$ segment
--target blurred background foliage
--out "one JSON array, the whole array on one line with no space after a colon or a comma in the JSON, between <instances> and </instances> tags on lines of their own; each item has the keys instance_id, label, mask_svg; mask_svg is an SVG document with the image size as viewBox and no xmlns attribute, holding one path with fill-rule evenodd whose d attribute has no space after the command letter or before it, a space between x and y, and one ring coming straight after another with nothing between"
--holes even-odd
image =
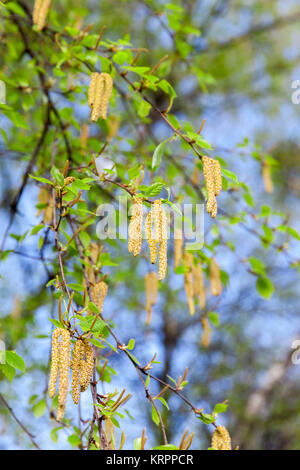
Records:
<instances>
[{"instance_id":1,"label":"blurred background foliage","mask_svg":"<svg viewBox=\"0 0 300 470\"><path fill-rule=\"evenodd\" d=\"M189 316L183 284L183 275L174 273L170 240L168 277L160 286L151 324L146 326L144 276L150 267L146 255L135 259L128 254L126 242L119 240L103 241L103 251L111 254L103 263L103 271L108 273L109 292L103 314L115 323L118 334L126 345L131 337L135 339L134 355L145 365L157 352L157 362L152 373L165 380L168 375L176 379L188 368L187 384L183 392L199 408L210 414L216 404L228 400L227 412L218 416L216 421L229 429L234 445L244 449L300 449L299 365L293 365L290 357L292 342L299 337L299 203L300 176L299 165L299 105L292 103L292 81L300 78L299 57L300 8L297 0L191 0L169 3L161 1L52 1L46 27L41 34L31 28L32 1L23 0L1 4L0 79L6 83L6 105L1 106L0 163L1 167L0 212L2 251L0 291L1 295L1 335L7 350L15 350L26 362L26 372L17 369L12 383L2 367L0 390L19 418L35 436L41 448L68 448L77 446L77 410L69 401L66 426L59 426L53 418L51 402L46 398L51 325L49 317L57 318L57 296L47 284L58 272L53 235L46 227L31 236L30 231L41 223L41 215L37 215L39 183L29 178L20 196L24 172L49 178L54 150L56 167L62 169L68 157L73 168L85 167L106 142L112 121L118 121L119 129L96 162L100 170L114 163L123 183L131 182L127 170L142 164L145 172L144 185L160 180L169 189L171 202L201 203L204 183L200 163L189 147L179 138L165 147L161 165L155 172L151 171L152 154L158 143L174 135L158 113L151 109L116 71L108 121L90 124L86 93L91 69L111 71L108 60L112 59L121 72L139 53L134 65L151 69L164 59L153 75L171 84L143 91L160 110L167 110L170 121L183 132L196 132L205 118L201 135L213 148L204 151L221 161L226 189L219 197L220 214L213 222L205 213L205 245L199 254L206 272L207 302L205 310ZM133 448L133 442L146 426L147 448L161 444L161 431L151 419L151 410L135 371L126 358L107 347L101 351L100 365L107 356L109 366L100 387L102 393L125 389L132 395L120 426L127 436L125 448ZM195 433L192 449L207 449L210 445L211 427L201 423L179 397L166 393L169 409L160 407L170 441L177 446L186 428ZM0 402L1 449L31 448L31 441ZM124 192L112 185L100 183L85 193L86 207L93 212L99 205ZM217 299L209 293L208 261L214 256L222 271L223 292ZM71 244L64 260L68 280L81 283L82 269ZM46 118L46 88L52 101L51 124L35 161L29 166ZM208 316L212 332L210 345L202 347L201 315ZM91 397L87 392L82 397L81 412L84 420L91 419ZM97 240L96 230L97 218L93 217L87 226L88 244ZM267 165L274 189L267 193L263 169ZM99 51L92 50L103 25L104 29ZM129 71L130 82L140 83L143 77ZM83 146L82 136L85 123L89 125L89 136ZM160 389L151 381L152 388L156 394ZM67 223L62 222L62 230L68 231ZM83 224L86 216L77 215ZM164 188L160 197L167 198Z\"/></svg>"}]
</instances>

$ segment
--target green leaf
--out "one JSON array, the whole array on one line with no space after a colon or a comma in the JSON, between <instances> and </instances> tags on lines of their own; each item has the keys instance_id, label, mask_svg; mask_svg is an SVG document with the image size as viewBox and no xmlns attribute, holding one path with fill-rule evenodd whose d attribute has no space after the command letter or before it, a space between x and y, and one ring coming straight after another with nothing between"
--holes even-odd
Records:
<instances>
[{"instance_id":1,"label":"green leaf","mask_svg":"<svg viewBox=\"0 0 300 470\"><path fill-rule=\"evenodd\" d=\"M38 402L38 403L33 406L32 410L34 414L35 417L37 418L44 415L46 410L46 403L44 399L43 399Z\"/></svg>"},{"instance_id":2,"label":"green leaf","mask_svg":"<svg viewBox=\"0 0 300 470\"><path fill-rule=\"evenodd\" d=\"M153 184L145 191L146 196L151 197L153 197L159 195L165 184L158 182Z\"/></svg>"},{"instance_id":3,"label":"green leaf","mask_svg":"<svg viewBox=\"0 0 300 470\"><path fill-rule=\"evenodd\" d=\"M0 369L2 372L7 378L11 383L15 375L15 368L11 366L8 364L0 364Z\"/></svg>"},{"instance_id":4,"label":"green leaf","mask_svg":"<svg viewBox=\"0 0 300 470\"><path fill-rule=\"evenodd\" d=\"M158 414L156 410L152 404L152 419L154 423L158 426L159 426L160 422Z\"/></svg>"},{"instance_id":5,"label":"green leaf","mask_svg":"<svg viewBox=\"0 0 300 470\"><path fill-rule=\"evenodd\" d=\"M59 169L54 166L53 166L51 170L51 174L54 180L61 186L65 185L64 184L64 178L62 174L59 170Z\"/></svg>"},{"instance_id":6,"label":"green leaf","mask_svg":"<svg viewBox=\"0 0 300 470\"><path fill-rule=\"evenodd\" d=\"M31 230L30 235L34 235L38 233L40 230L44 228L44 224L41 224L36 226Z\"/></svg>"},{"instance_id":7,"label":"green leaf","mask_svg":"<svg viewBox=\"0 0 300 470\"><path fill-rule=\"evenodd\" d=\"M54 186L53 182L48 179L42 177L38 177L31 175L29 175L29 177L43 183L49 184L53 186Z\"/></svg>"},{"instance_id":8,"label":"green leaf","mask_svg":"<svg viewBox=\"0 0 300 470\"><path fill-rule=\"evenodd\" d=\"M152 448L152 450L179 450L179 448L172 444L167 444L158 446Z\"/></svg>"},{"instance_id":9,"label":"green leaf","mask_svg":"<svg viewBox=\"0 0 300 470\"><path fill-rule=\"evenodd\" d=\"M24 360L14 351L6 351L5 355L6 363L11 366L23 372L25 372L26 368Z\"/></svg>"},{"instance_id":10,"label":"green leaf","mask_svg":"<svg viewBox=\"0 0 300 470\"><path fill-rule=\"evenodd\" d=\"M217 414L221 413L226 412L227 408L228 408L228 404L223 403L219 403L215 405L214 409L214 413Z\"/></svg>"},{"instance_id":11,"label":"green leaf","mask_svg":"<svg viewBox=\"0 0 300 470\"><path fill-rule=\"evenodd\" d=\"M156 148L153 154L152 161L152 170L155 171L158 169L161 163L164 147L169 140L170 139L167 139L159 144Z\"/></svg>"},{"instance_id":12,"label":"green leaf","mask_svg":"<svg viewBox=\"0 0 300 470\"><path fill-rule=\"evenodd\" d=\"M134 339L130 339L128 344L127 346L127 350L133 350L135 345L135 341Z\"/></svg>"},{"instance_id":13,"label":"green leaf","mask_svg":"<svg viewBox=\"0 0 300 470\"><path fill-rule=\"evenodd\" d=\"M256 285L257 290L262 297L266 299L270 299L274 291L274 287L270 279L265 276L259 276L257 280Z\"/></svg>"}]
</instances>

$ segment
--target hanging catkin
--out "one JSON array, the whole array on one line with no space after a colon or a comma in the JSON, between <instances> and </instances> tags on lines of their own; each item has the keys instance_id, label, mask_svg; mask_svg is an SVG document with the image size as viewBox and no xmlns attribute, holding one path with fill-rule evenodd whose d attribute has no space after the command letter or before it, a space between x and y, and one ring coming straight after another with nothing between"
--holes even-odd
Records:
<instances>
[{"instance_id":1,"label":"hanging catkin","mask_svg":"<svg viewBox=\"0 0 300 470\"><path fill-rule=\"evenodd\" d=\"M194 295L193 280L193 257L190 252L185 252L184 254L183 261L186 268L188 268L187 272L184 273L184 284L190 315L194 315L195 313Z\"/></svg>"},{"instance_id":2,"label":"hanging catkin","mask_svg":"<svg viewBox=\"0 0 300 470\"><path fill-rule=\"evenodd\" d=\"M136 256L140 253L142 245L142 235L143 213L143 203L142 199L137 197L133 197L132 200L133 203L132 208L132 214L131 219L129 224L128 235L128 249L129 253L133 253L134 256Z\"/></svg>"},{"instance_id":3,"label":"hanging catkin","mask_svg":"<svg viewBox=\"0 0 300 470\"><path fill-rule=\"evenodd\" d=\"M220 193L222 189L222 179L221 166L219 161L217 160L212 160L214 165L214 171L215 189L215 194L217 197Z\"/></svg>"},{"instance_id":4,"label":"hanging catkin","mask_svg":"<svg viewBox=\"0 0 300 470\"><path fill-rule=\"evenodd\" d=\"M273 184L271 176L270 166L269 162L265 161L263 161L262 166L262 173L264 184L265 192L270 193L272 193L274 188L273 189Z\"/></svg>"},{"instance_id":5,"label":"hanging catkin","mask_svg":"<svg viewBox=\"0 0 300 470\"><path fill-rule=\"evenodd\" d=\"M74 404L78 404L80 395L80 375L81 361L83 360L84 352L84 344L82 340L78 339L77 339L74 346L73 351L73 355L71 363L72 375L72 396Z\"/></svg>"},{"instance_id":6,"label":"hanging catkin","mask_svg":"<svg viewBox=\"0 0 300 470\"><path fill-rule=\"evenodd\" d=\"M193 284L194 296L198 296L199 305L201 309L204 309L206 304L206 298L204 282L204 278L202 268L200 264L196 265L196 267L193 263L193 274L194 282Z\"/></svg>"},{"instance_id":7,"label":"hanging catkin","mask_svg":"<svg viewBox=\"0 0 300 470\"><path fill-rule=\"evenodd\" d=\"M50 8L51 0L35 0L32 18L33 20L33 24L37 26L38 31L40 31L44 28L45 24L46 17L49 9Z\"/></svg>"},{"instance_id":8,"label":"hanging catkin","mask_svg":"<svg viewBox=\"0 0 300 470\"><path fill-rule=\"evenodd\" d=\"M90 84L88 91L88 103L91 108L91 120L96 122L100 116L102 119L106 119L107 115L107 109L113 86L113 82L112 78L109 74L105 73L100 74L95 72L91 74Z\"/></svg>"},{"instance_id":9,"label":"hanging catkin","mask_svg":"<svg viewBox=\"0 0 300 470\"><path fill-rule=\"evenodd\" d=\"M82 359L81 363L80 380L80 386L81 392L84 392L88 387L90 383L92 376L94 364L94 352L92 347L89 341L85 340L84 341L84 349L85 359Z\"/></svg>"},{"instance_id":10,"label":"hanging catkin","mask_svg":"<svg viewBox=\"0 0 300 470\"><path fill-rule=\"evenodd\" d=\"M165 211L163 207L160 206L159 228L160 230L159 238L160 242L159 247L159 266L158 277L159 281L164 279L166 275L167 265L167 241L168 235L167 216Z\"/></svg>"},{"instance_id":11,"label":"hanging catkin","mask_svg":"<svg viewBox=\"0 0 300 470\"><path fill-rule=\"evenodd\" d=\"M100 313L104 312L103 311L103 306L107 293L108 289L108 285L104 281L100 281L94 285L91 290L92 296L92 298Z\"/></svg>"},{"instance_id":12,"label":"hanging catkin","mask_svg":"<svg viewBox=\"0 0 300 470\"><path fill-rule=\"evenodd\" d=\"M58 328L53 331L52 337L51 358L51 362L49 382L49 386L48 390L50 398L53 398L55 394L56 390L56 386L59 370L59 365L60 347L59 340L61 333L62 329Z\"/></svg>"},{"instance_id":13,"label":"hanging catkin","mask_svg":"<svg viewBox=\"0 0 300 470\"><path fill-rule=\"evenodd\" d=\"M155 200L152 206L151 210L152 214L152 218L154 226L154 238L156 243L158 243L161 241L162 227L161 222L162 224L161 217L161 200Z\"/></svg>"},{"instance_id":14,"label":"hanging catkin","mask_svg":"<svg viewBox=\"0 0 300 470\"><path fill-rule=\"evenodd\" d=\"M213 258L210 263L210 279L211 291L212 295L217 296L221 294L222 290L222 285L219 266L217 264Z\"/></svg>"},{"instance_id":15,"label":"hanging catkin","mask_svg":"<svg viewBox=\"0 0 300 470\"><path fill-rule=\"evenodd\" d=\"M58 402L58 406L57 421L61 421L63 417L65 412L66 402L69 386L69 379L70 361L71 345L70 334L68 330L62 329L61 334L60 350L59 359L59 381Z\"/></svg>"},{"instance_id":16,"label":"hanging catkin","mask_svg":"<svg viewBox=\"0 0 300 470\"><path fill-rule=\"evenodd\" d=\"M203 330L202 332L201 343L204 348L206 348L209 346L211 338L211 330L208 319L206 317L202 317L204 318L201 318L201 322Z\"/></svg>"},{"instance_id":17,"label":"hanging catkin","mask_svg":"<svg viewBox=\"0 0 300 470\"><path fill-rule=\"evenodd\" d=\"M217 203L216 196L219 195L222 188L222 182L221 167L219 161L213 159L203 155L202 159L203 167L203 171L206 184L207 192L207 201L206 209L213 219L217 214Z\"/></svg>"},{"instance_id":18,"label":"hanging catkin","mask_svg":"<svg viewBox=\"0 0 300 470\"><path fill-rule=\"evenodd\" d=\"M155 240L153 236L152 227L152 211L149 211L146 218L145 225L146 238L148 243L150 254L150 260L151 264L155 264L157 257L157 246Z\"/></svg>"},{"instance_id":19,"label":"hanging catkin","mask_svg":"<svg viewBox=\"0 0 300 470\"><path fill-rule=\"evenodd\" d=\"M175 229L174 232L174 269L175 269L180 265L182 258L182 250L183 244L182 231L179 229Z\"/></svg>"},{"instance_id":20,"label":"hanging catkin","mask_svg":"<svg viewBox=\"0 0 300 470\"><path fill-rule=\"evenodd\" d=\"M232 449L231 444L231 439L228 430L223 426L218 426L215 430L212 436L212 438L211 447L215 449L216 450L230 450Z\"/></svg>"},{"instance_id":21,"label":"hanging catkin","mask_svg":"<svg viewBox=\"0 0 300 470\"><path fill-rule=\"evenodd\" d=\"M151 321L152 315L152 308L155 304L157 300L158 286L158 280L155 272L151 271L145 275L145 280L146 302L146 307L147 315L146 324L149 325Z\"/></svg>"}]
</instances>

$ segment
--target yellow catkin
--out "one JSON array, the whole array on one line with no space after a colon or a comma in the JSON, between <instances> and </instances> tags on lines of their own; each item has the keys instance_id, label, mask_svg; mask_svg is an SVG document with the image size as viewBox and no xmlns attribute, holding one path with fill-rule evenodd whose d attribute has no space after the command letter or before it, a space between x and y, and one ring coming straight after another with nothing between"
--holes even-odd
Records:
<instances>
[{"instance_id":1,"label":"yellow catkin","mask_svg":"<svg viewBox=\"0 0 300 470\"><path fill-rule=\"evenodd\" d=\"M168 235L167 216L165 211L163 207L160 206L159 227L160 232L159 237L160 242L159 247L159 263L158 278L159 280L163 280L165 278L167 269L167 241Z\"/></svg>"},{"instance_id":2,"label":"yellow catkin","mask_svg":"<svg viewBox=\"0 0 300 470\"><path fill-rule=\"evenodd\" d=\"M148 243L150 254L150 260L151 264L155 264L157 257L157 248L156 243L153 236L152 227L152 211L149 211L146 218L145 222L145 226L146 238Z\"/></svg>"},{"instance_id":3,"label":"yellow catkin","mask_svg":"<svg viewBox=\"0 0 300 470\"><path fill-rule=\"evenodd\" d=\"M142 245L142 235L143 213L143 203L141 198L133 197L132 200L133 203L132 208L132 214L128 230L128 249L129 253L133 253L134 256L136 256L140 253Z\"/></svg>"},{"instance_id":4,"label":"yellow catkin","mask_svg":"<svg viewBox=\"0 0 300 470\"><path fill-rule=\"evenodd\" d=\"M182 258L182 250L183 244L182 231L179 229L175 229L174 234L174 269L175 269L180 265Z\"/></svg>"},{"instance_id":5,"label":"yellow catkin","mask_svg":"<svg viewBox=\"0 0 300 470\"><path fill-rule=\"evenodd\" d=\"M211 447L215 449L216 450L232 450L231 443L231 439L228 430L223 426L218 426L215 430L212 436L212 438Z\"/></svg>"},{"instance_id":6,"label":"yellow catkin","mask_svg":"<svg viewBox=\"0 0 300 470\"><path fill-rule=\"evenodd\" d=\"M59 358L59 383L58 402L58 406L57 421L61 421L65 413L66 401L69 388L69 377L70 363L71 343L70 334L68 330L63 329L61 332L60 353Z\"/></svg>"},{"instance_id":7,"label":"yellow catkin","mask_svg":"<svg viewBox=\"0 0 300 470\"><path fill-rule=\"evenodd\" d=\"M210 265L210 279L211 291L212 295L217 296L221 294L222 290L222 286L219 267L215 261L216 260L212 259Z\"/></svg>"},{"instance_id":8,"label":"yellow catkin","mask_svg":"<svg viewBox=\"0 0 300 470\"><path fill-rule=\"evenodd\" d=\"M209 346L211 338L211 327L210 327L208 319L206 317L202 317L204 318L201 318L201 322L203 330L202 331L201 343L204 348L206 348Z\"/></svg>"},{"instance_id":9,"label":"yellow catkin","mask_svg":"<svg viewBox=\"0 0 300 470\"><path fill-rule=\"evenodd\" d=\"M220 193L222 189L222 179L221 166L219 161L217 160L212 160L214 165L214 171L215 189L215 194L217 197Z\"/></svg>"},{"instance_id":10,"label":"yellow catkin","mask_svg":"<svg viewBox=\"0 0 300 470\"><path fill-rule=\"evenodd\" d=\"M88 90L88 103L91 108L93 107L95 101L96 91L97 78L99 74L95 72L91 74L90 82Z\"/></svg>"},{"instance_id":11,"label":"yellow catkin","mask_svg":"<svg viewBox=\"0 0 300 470\"><path fill-rule=\"evenodd\" d=\"M107 293L108 289L108 285L104 281L100 281L94 285L92 288L92 295L93 301L99 310L100 313L104 312L103 311L103 306Z\"/></svg>"},{"instance_id":12,"label":"yellow catkin","mask_svg":"<svg viewBox=\"0 0 300 470\"><path fill-rule=\"evenodd\" d=\"M47 225L51 224L53 219L53 211L54 207L53 198L51 193L47 188L43 187L41 187L39 192L38 199L38 203L41 204L46 204L45 208L41 209L38 210L37 215L38 217L42 212L43 214L43 223Z\"/></svg>"},{"instance_id":13,"label":"yellow catkin","mask_svg":"<svg viewBox=\"0 0 300 470\"><path fill-rule=\"evenodd\" d=\"M198 185L199 183L199 170L197 166L195 166L191 177L191 181L193 185Z\"/></svg>"},{"instance_id":14,"label":"yellow catkin","mask_svg":"<svg viewBox=\"0 0 300 470\"><path fill-rule=\"evenodd\" d=\"M49 9L50 8L51 0L35 0L35 1L32 18L33 20L33 24L36 25L38 30L40 31L44 28L45 24L46 17Z\"/></svg>"},{"instance_id":15,"label":"yellow catkin","mask_svg":"<svg viewBox=\"0 0 300 470\"><path fill-rule=\"evenodd\" d=\"M206 206L207 212L211 214L212 211L215 204L216 199L215 194L214 170L214 165L212 159L206 156L203 156L202 159L203 167L203 171L206 184L207 192L207 197L208 197Z\"/></svg>"},{"instance_id":16,"label":"yellow catkin","mask_svg":"<svg viewBox=\"0 0 300 470\"><path fill-rule=\"evenodd\" d=\"M107 109L108 105L112 92L113 86L113 82L112 78L109 74L105 73L102 73L101 75L104 81L104 88L100 109L100 118L101 116L103 120L107 118Z\"/></svg>"},{"instance_id":17,"label":"yellow catkin","mask_svg":"<svg viewBox=\"0 0 300 470\"><path fill-rule=\"evenodd\" d=\"M156 243L159 243L161 239L161 200L155 200L153 204L151 209L152 217L154 228L154 238Z\"/></svg>"},{"instance_id":18,"label":"yellow catkin","mask_svg":"<svg viewBox=\"0 0 300 470\"><path fill-rule=\"evenodd\" d=\"M75 343L73 350L73 355L71 363L72 375L72 396L74 404L78 404L80 395L80 375L81 361L83 360L84 352L84 344L82 340L78 339Z\"/></svg>"},{"instance_id":19,"label":"yellow catkin","mask_svg":"<svg viewBox=\"0 0 300 470\"><path fill-rule=\"evenodd\" d=\"M199 263L196 267L193 263L193 275L194 281L193 285L194 291L194 296L198 296L199 305L201 309L204 309L206 304L206 298L204 282L204 278L202 269L200 264Z\"/></svg>"},{"instance_id":20,"label":"yellow catkin","mask_svg":"<svg viewBox=\"0 0 300 470\"><path fill-rule=\"evenodd\" d=\"M216 198L220 193L222 189L222 181L221 166L219 161L213 159L203 155L202 159L203 167L203 171L207 189L207 204L206 206L207 212L212 216L210 217L215 218L217 214L217 203Z\"/></svg>"},{"instance_id":21,"label":"yellow catkin","mask_svg":"<svg viewBox=\"0 0 300 470\"><path fill-rule=\"evenodd\" d=\"M89 341L85 340L84 343L84 349L85 359L82 359L81 364L80 382L80 386L81 392L84 392L88 387L90 383L92 377L94 364L94 352L92 347Z\"/></svg>"},{"instance_id":22,"label":"yellow catkin","mask_svg":"<svg viewBox=\"0 0 300 470\"><path fill-rule=\"evenodd\" d=\"M53 398L55 394L56 390L56 386L59 370L59 365L60 347L59 340L61 333L62 329L58 328L53 331L52 338L51 361L50 373L49 380L49 386L48 391L50 398Z\"/></svg>"},{"instance_id":23,"label":"yellow catkin","mask_svg":"<svg viewBox=\"0 0 300 470\"><path fill-rule=\"evenodd\" d=\"M115 428L113 423L110 418L106 418L105 421L105 433L106 439L111 449L114 450L116 446L115 433Z\"/></svg>"},{"instance_id":24,"label":"yellow catkin","mask_svg":"<svg viewBox=\"0 0 300 470\"><path fill-rule=\"evenodd\" d=\"M120 125L120 119L119 117L115 115L111 115L108 122L108 126L107 141L109 142L117 135Z\"/></svg>"},{"instance_id":25,"label":"yellow catkin","mask_svg":"<svg viewBox=\"0 0 300 470\"><path fill-rule=\"evenodd\" d=\"M147 314L146 325L150 324L152 316L152 308L155 304L157 300L158 288L158 282L157 277L155 272L151 271L145 275L145 280L146 302L146 308Z\"/></svg>"},{"instance_id":26,"label":"yellow catkin","mask_svg":"<svg viewBox=\"0 0 300 470\"><path fill-rule=\"evenodd\" d=\"M80 140L81 148L84 149L87 147L87 144L89 136L89 125L86 123L85 122L82 126L80 136Z\"/></svg>"},{"instance_id":27,"label":"yellow catkin","mask_svg":"<svg viewBox=\"0 0 300 470\"><path fill-rule=\"evenodd\" d=\"M113 86L113 82L112 78L109 74L105 73L92 73L89 87L88 92L88 103L91 108L91 120L96 122L100 116L102 119L106 119L107 115L107 109Z\"/></svg>"},{"instance_id":28,"label":"yellow catkin","mask_svg":"<svg viewBox=\"0 0 300 470\"><path fill-rule=\"evenodd\" d=\"M184 255L183 260L185 267L189 269L188 270L184 275L184 284L190 315L194 315L195 313L194 293L193 278L193 257L190 252L185 252Z\"/></svg>"},{"instance_id":29,"label":"yellow catkin","mask_svg":"<svg viewBox=\"0 0 300 470\"><path fill-rule=\"evenodd\" d=\"M71 176L64 178L64 186L67 186L71 184L75 181L76 178Z\"/></svg>"},{"instance_id":30,"label":"yellow catkin","mask_svg":"<svg viewBox=\"0 0 300 470\"><path fill-rule=\"evenodd\" d=\"M265 191L268 193L272 193L274 188L273 185L273 183L271 177L270 164L266 161L264 161L262 165L262 173L264 184Z\"/></svg>"}]
</instances>

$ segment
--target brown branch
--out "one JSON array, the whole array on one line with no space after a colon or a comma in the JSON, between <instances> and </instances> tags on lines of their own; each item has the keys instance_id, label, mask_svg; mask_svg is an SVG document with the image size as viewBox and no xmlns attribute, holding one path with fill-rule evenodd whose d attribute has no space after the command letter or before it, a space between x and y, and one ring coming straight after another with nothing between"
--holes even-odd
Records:
<instances>
[{"instance_id":1,"label":"brown branch","mask_svg":"<svg viewBox=\"0 0 300 470\"><path fill-rule=\"evenodd\" d=\"M36 449L41 450L37 443L35 442L34 438L35 436L29 431L28 430L19 419L18 419L13 410L10 406L5 399L2 394L0 394L0 398L3 403L5 406L9 411L12 416L21 428L28 436L30 439L32 443L36 448Z\"/></svg>"}]
</instances>

